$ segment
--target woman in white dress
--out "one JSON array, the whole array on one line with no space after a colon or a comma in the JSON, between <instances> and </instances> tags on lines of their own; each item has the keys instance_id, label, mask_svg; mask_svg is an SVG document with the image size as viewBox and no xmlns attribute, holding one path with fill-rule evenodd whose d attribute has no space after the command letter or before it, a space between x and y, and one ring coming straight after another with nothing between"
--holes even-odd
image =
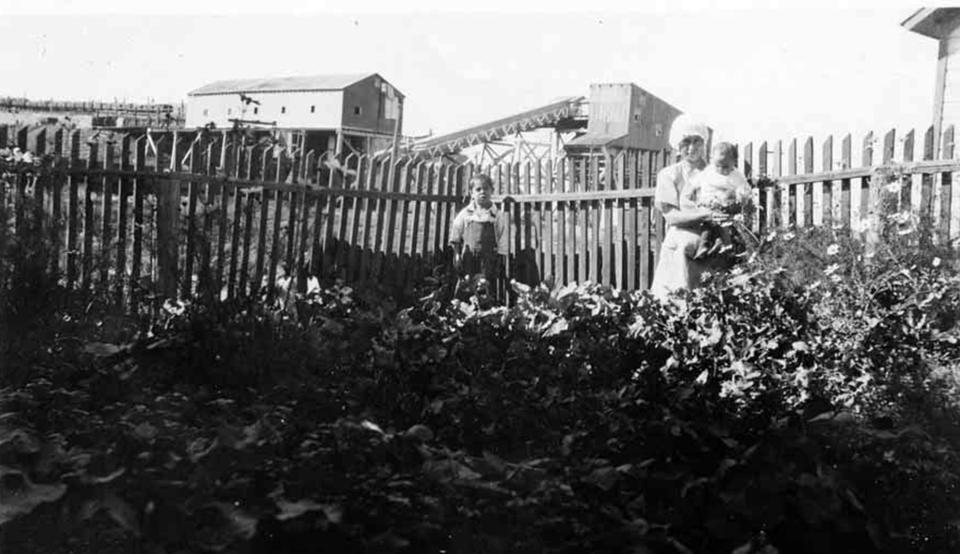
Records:
<instances>
[{"instance_id":1,"label":"woman in white dress","mask_svg":"<svg viewBox=\"0 0 960 554\"><path fill-rule=\"evenodd\" d=\"M680 193L706 165L704 154L708 131L706 125L680 115L671 130L671 143L680 155L680 161L664 168L658 173L654 204L663 214L667 227L650 291L657 298L666 299L671 292L683 289L690 290L699 286L704 272L720 269L725 261L715 258L693 259L700 241L700 223L707 221L722 222L727 217L703 208L680 209Z\"/></svg>"}]
</instances>

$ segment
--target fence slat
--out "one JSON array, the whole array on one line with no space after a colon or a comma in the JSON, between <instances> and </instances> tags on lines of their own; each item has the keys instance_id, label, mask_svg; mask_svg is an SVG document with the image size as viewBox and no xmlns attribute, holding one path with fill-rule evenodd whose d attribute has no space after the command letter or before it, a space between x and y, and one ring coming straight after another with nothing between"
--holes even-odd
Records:
<instances>
[{"instance_id":1,"label":"fence slat","mask_svg":"<svg viewBox=\"0 0 960 554\"><path fill-rule=\"evenodd\" d=\"M80 221L79 188L79 178L75 171L81 168L80 153L79 131L74 130L69 135L69 152L68 167L70 172L67 177L68 189L67 218L67 240L66 247L67 255L66 259L67 265L67 286L73 289L78 279L79 225Z\"/></svg>"},{"instance_id":2,"label":"fence slat","mask_svg":"<svg viewBox=\"0 0 960 554\"><path fill-rule=\"evenodd\" d=\"M960 173L955 172L951 173L943 173L941 181L941 196L942 236L954 247L958 246L957 242L960 237ZM954 159L955 149L954 141L955 131L954 125L948 125L942 135L942 141L940 150L942 159L949 160Z\"/></svg>"},{"instance_id":3,"label":"fence slat","mask_svg":"<svg viewBox=\"0 0 960 554\"><path fill-rule=\"evenodd\" d=\"M436 214L435 233L433 238L434 250L434 265L439 265L443 259L443 251L445 243L444 238L444 234L449 224L448 215L448 203L444 201L438 201L436 207L437 212ZM450 186L450 167L441 163L440 168L440 183L437 193L445 196L449 194ZM392 252L399 253L400 249L399 246Z\"/></svg>"},{"instance_id":4,"label":"fence slat","mask_svg":"<svg viewBox=\"0 0 960 554\"><path fill-rule=\"evenodd\" d=\"M310 271L315 274L322 275L326 269L324 265L326 228L325 217L326 217L325 208L329 211L329 200L322 191L316 195L315 201L314 214L313 234L311 242ZM319 167L316 172L311 175L310 179L314 182L319 182Z\"/></svg>"},{"instance_id":5,"label":"fence slat","mask_svg":"<svg viewBox=\"0 0 960 554\"><path fill-rule=\"evenodd\" d=\"M870 212L870 177L864 177L856 180L854 186L854 190L857 194L853 201L858 210L857 216L854 220L855 225L862 225L862 221L866 218ZM864 138L862 142L862 160L861 165L864 167L869 167L873 165L874 154L874 145L876 141L874 134L871 130Z\"/></svg>"},{"instance_id":6,"label":"fence slat","mask_svg":"<svg viewBox=\"0 0 960 554\"><path fill-rule=\"evenodd\" d=\"M252 290L256 288L256 285L251 285L249 277L253 241L254 211L258 203L258 197L250 193L245 195L245 204L243 214L244 219L243 228L243 246L241 250L241 257L240 274L238 288L238 296L245 296L252 294ZM240 191L238 188L238 196Z\"/></svg>"},{"instance_id":7,"label":"fence slat","mask_svg":"<svg viewBox=\"0 0 960 554\"><path fill-rule=\"evenodd\" d=\"M50 272L58 277L62 275L61 267L65 261L63 248L64 240L63 236L65 228L63 223L62 200L66 178L62 175L52 176L50 183L51 202L50 206L52 228L51 245L52 251ZM63 160L57 160L57 167L63 167ZM6 221L0 221L0 226L6 228ZM4 200L0 197L0 209L2 209ZM0 244L3 244L2 237L0 237ZM5 188L0 184L0 189Z\"/></svg>"},{"instance_id":8,"label":"fence slat","mask_svg":"<svg viewBox=\"0 0 960 554\"><path fill-rule=\"evenodd\" d=\"M577 231L576 235L578 239L575 243L578 247L577 276L577 282L581 283L588 280L587 265L588 261L587 256L588 240L589 236L587 226L588 222L587 213L587 205L583 200L576 203L577 213ZM584 160L579 160L579 173L580 181L575 183L574 191L586 191L588 163Z\"/></svg>"},{"instance_id":9,"label":"fence slat","mask_svg":"<svg viewBox=\"0 0 960 554\"><path fill-rule=\"evenodd\" d=\"M615 255L613 225L614 221L613 214L615 204L613 200L609 199L603 202L603 218L602 223L603 229L601 238L604 244L601 256L602 270L601 275L603 284L608 286L617 284L614 266L620 259ZM604 184L606 190L614 190L614 175L613 158L607 153L604 157Z\"/></svg>"},{"instance_id":10,"label":"fence slat","mask_svg":"<svg viewBox=\"0 0 960 554\"><path fill-rule=\"evenodd\" d=\"M767 232L772 231L776 226L776 212L775 199L777 191L776 187L766 187L760 191L760 208L762 211L761 217L763 222L762 231ZM769 158L770 154L767 142L765 141L758 147L758 175L769 178L771 174L769 170Z\"/></svg>"},{"instance_id":11,"label":"fence slat","mask_svg":"<svg viewBox=\"0 0 960 554\"><path fill-rule=\"evenodd\" d=\"M602 238L601 237L602 204L599 200L586 202L588 223L590 227L588 231L589 243L587 255L589 264L588 279L594 283L601 283L600 271ZM590 175L587 190L601 190L602 185L600 179L599 156L590 156Z\"/></svg>"},{"instance_id":12,"label":"fence slat","mask_svg":"<svg viewBox=\"0 0 960 554\"><path fill-rule=\"evenodd\" d=\"M851 227L854 223L854 215L853 211L855 205L853 195L853 186L850 178L841 179L841 201L840 199L842 224L847 227ZM845 135L841 145L841 164L844 168L848 168L852 167L852 135L848 133Z\"/></svg>"},{"instance_id":13,"label":"fence slat","mask_svg":"<svg viewBox=\"0 0 960 554\"><path fill-rule=\"evenodd\" d=\"M146 136L138 136L134 141L133 164L134 169L140 174L131 180L133 204L132 252L130 282L131 291L130 296L131 308L134 313L138 311L141 298L141 274L144 249L144 199L146 195L147 181L143 174L146 170Z\"/></svg>"},{"instance_id":14,"label":"fence slat","mask_svg":"<svg viewBox=\"0 0 960 554\"><path fill-rule=\"evenodd\" d=\"M278 276L277 272L282 250L281 246L282 224L284 217L284 206L287 202L288 194L281 190L272 191L273 201L272 229L271 234L269 261L267 272L266 292L268 303L274 300ZM279 171L276 179L280 178Z\"/></svg>"},{"instance_id":15,"label":"fence slat","mask_svg":"<svg viewBox=\"0 0 960 554\"><path fill-rule=\"evenodd\" d=\"M114 179L105 175L100 182L101 210L100 257L97 261L100 271L99 286L103 293L108 294L111 284L110 276L111 254L113 243L113 213ZM109 139L105 143L105 150L104 169L113 169L115 161L115 148L113 140Z\"/></svg>"},{"instance_id":16,"label":"fence slat","mask_svg":"<svg viewBox=\"0 0 960 554\"><path fill-rule=\"evenodd\" d=\"M515 253L515 270L514 277L521 282L527 282L530 274L532 234L532 203L516 203L517 223L517 237L519 245ZM522 166L520 162L514 162L515 178L513 184L513 193L517 195L530 194L531 190L531 174L529 162L524 162Z\"/></svg>"},{"instance_id":17,"label":"fence slat","mask_svg":"<svg viewBox=\"0 0 960 554\"><path fill-rule=\"evenodd\" d=\"M200 190L202 183L194 177L187 182L187 229L186 246L181 287L181 293L184 298L188 298L192 296L194 281L194 259L196 255L198 241L201 240L197 223L197 212ZM192 174L199 174L202 170L201 152L199 142L199 136L192 143L186 156L187 160L185 171Z\"/></svg>"},{"instance_id":18,"label":"fence slat","mask_svg":"<svg viewBox=\"0 0 960 554\"><path fill-rule=\"evenodd\" d=\"M302 190L292 189L288 193L288 212L285 257L285 275L289 280L287 286L292 289L296 286L296 282L295 256L298 233L299 212L303 209L301 200ZM292 157L286 156L286 165L284 169L286 183L293 185L299 184L299 153Z\"/></svg>"},{"instance_id":19,"label":"fence slat","mask_svg":"<svg viewBox=\"0 0 960 554\"><path fill-rule=\"evenodd\" d=\"M233 196L231 215L230 244L230 260L227 281L228 298L235 298L240 294L237 281L237 274L241 252L241 223L245 216L243 196L239 187L231 187L231 192ZM231 168L235 177L239 177L242 167L244 148L242 143L234 143L234 164Z\"/></svg>"},{"instance_id":20,"label":"fence slat","mask_svg":"<svg viewBox=\"0 0 960 554\"><path fill-rule=\"evenodd\" d=\"M516 277L516 261L521 248L520 243L522 235L521 220L521 205L511 200L517 195L516 182L519 177L514 177L514 170L519 162L508 162L504 172L505 178L502 182L504 192L512 199L504 202L504 209L505 215L508 219L508 236L507 240L509 253L506 259L505 274L507 279Z\"/></svg>"},{"instance_id":21,"label":"fence slat","mask_svg":"<svg viewBox=\"0 0 960 554\"><path fill-rule=\"evenodd\" d=\"M893 161L895 157L896 133L896 129L890 129L884 136L882 150L882 163L887 164Z\"/></svg>"},{"instance_id":22,"label":"fence slat","mask_svg":"<svg viewBox=\"0 0 960 554\"><path fill-rule=\"evenodd\" d=\"M411 239L411 213L414 209L413 203L408 200L399 201L400 225L397 253L405 283L408 277L405 272L412 266L411 258L415 245ZM419 179L420 165L416 160L410 159L405 162L401 173L400 191L405 194L410 194L415 191Z\"/></svg>"},{"instance_id":23,"label":"fence slat","mask_svg":"<svg viewBox=\"0 0 960 554\"><path fill-rule=\"evenodd\" d=\"M762 222L761 224L760 210L762 198L761 192L758 187L752 186L752 198L755 209L753 216L750 222L752 232L757 235L761 234ZM752 182L754 178L755 165L754 154L754 147L752 142L745 144L743 155L743 173L748 182Z\"/></svg>"},{"instance_id":24,"label":"fence slat","mask_svg":"<svg viewBox=\"0 0 960 554\"><path fill-rule=\"evenodd\" d=\"M129 186L129 178L120 176L118 180L118 196L117 223L116 236L115 295L114 303L119 306L124 304L124 294L127 283L125 277L127 273L127 239L129 222L128 214ZM126 170L131 169L130 162L132 137L125 133L121 139L119 167Z\"/></svg>"},{"instance_id":25,"label":"fence slat","mask_svg":"<svg viewBox=\"0 0 960 554\"><path fill-rule=\"evenodd\" d=\"M349 220L346 225L346 231L349 236L348 243L348 255L346 271L349 279L354 281L359 280L361 250L360 245L360 223L362 219L363 206L360 198L355 197L352 202ZM356 190L360 191L365 190L364 181L366 174L364 167L365 156L348 157L348 169L355 163L356 178L354 180Z\"/></svg>"},{"instance_id":26,"label":"fence slat","mask_svg":"<svg viewBox=\"0 0 960 554\"><path fill-rule=\"evenodd\" d=\"M258 294L262 291L267 252L267 233L269 222L270 190L263 188L259 191L260 211L258 219L258 231L255 268L251 286L251 294ZM255 158L259 163L261 177L268 175L269 155L269 148L260 148L259 158Z\"/></svg>"},{"instance_id":27,"label":"fence slat","mask_svg":"<svg viewBox=\"0 0 960 554\"><path fill-rule=\"evenodd\" d=\"M653 257L653 264L654 272L659 260L663 238L665 236L666 228L665 221L662 214L653 202L650 217L650 231L651 253ZM658 172L669 163L670 155L665 151L652 153L650 160L651 164L650 168L651 190L655 190Z\"/></svg>"},{"instance_id":28,"label":"fence slat","mask_svg":"<svg viewBox=\"0 0 960 554\"><path fill-rule=\"evenodd\" d=\"M413 214L412 225L410 231L410 253L412 258L416 259L418 254L420 242L420 232L422 203L419 201L413 201ZM416 166L414 176L413 188L416 194L422 193L426 188L425 184L428 180L429 176L429 169L426 165L426 162L420 161Z\"/></svg>"},{"instance_id":29,"label":"fence slat","mask_svg":"<svg viewBox=\"0 0 960 554\"><path fill-rule=\"evenodd\" d=\"M562 268L562 276L559 280L559 284L565 285L575 281L573 238L573 212L572 205L568 202L562 200L557 202L558 212L558 221L560 225L559 237L560 241L558 265ZM558 173L557 192L566 192L570 190L570 182L573 178L570 158L563 158L558 161Z\"/></svg>"},{"instance_id":30,"label":"fence slat","mask_svg":"<svg viewBox=\"0 0 960 554\"><path fill-rule=\"evenodd\" d=\"M530 285L535 285L539 283L540 277L539 273L543 266L542 260L539 254L541 247L541 240L543 233L540 218L542 211L542 201L524 204L524 237L525 249L524 270L520 280ZM542 190L538 178L536 168L528 159L525 163L524 172L524 185L523 193L528 194L535 194Z\"/></svg>"},{"instance_id":31,"label":"fence slat","mask_svg":"<svg viewBox=\"0 0 960 554\"><path fill-rule=\"evenodd\" d=\"M821 215L821 224L832 226L837 221L839 221L839 213L838 204L835 205L839 199L839 182L832 180L827 180L822 182ZM822 148L822 158L821 169L825 172L833 170L833 136L830 134L824 142Z\"/></svg>"},{"instance_id":32,"label":"fence slat","mask_svg":"<svg viewBox=\"0 0 960 554\"><path fill-rule=\"evenodd\" d=\"M214 234L213 229L214 220L220 218L217 196L218 190L222 188L223 184L213 181L204 181L203 186L203 197L202 201L203 227L202 235L199 239L200 255L200 266L198 272L200 293L209 298L219 298L219 289L218 285L220 278L215 267L214 252L214 246L219 236ZM206 145L200 170L205 176L216 176L222 153L222 147L218 142L219 137L213 136Z\"/></svg>"},{"instance_id":33,"label":"fence slat","mask_svg":"<svg viewBox=\"0 0 960 554\"><path fill-rule=\"evenodd\" d=\"M370 278L375 280L379 277L380 271L380 261L381 259L379 255L382 250L386 208L387 206L385 197L380 196L373 205L372 208L376 214L374 219L375 227L367 230L372 232L372 248L370 260ZM381 160L377 167L378 172L374 181L376 190L385 192L389 190L389 168L388 164L393 161L388 158Z\"/></svg>"},{"instance_id":34,"label":"fence slat","mask_svg":"<svg viewBox=\"0 0 960 554\"><path fill-rule=\"evenodd\" d=\"M310 223L312 220L311 208L315 205L308 193L308 188L301 189L299 200L300 209L299 220L299 232L296 249L295 274L297 291L302 294L307 292L307 283L310 273L308 266L308 251L310 247ZM301 174L300 181L305 181L306 177Z\"/></svg>"},{"instance_id":35,"label":"fence slat","mask_svg":"<svg viewBox=\"0 0 960 554\"><path fill-rule=\"evenodd\" d=\"M422 239L421 249L425 261L429 262L430 257L432 253L430 250L430 232L432 221L431 217L433 208L433 203L427 200L424 204ZM439 169L435 161L428 165L428 178L426 182L426 190L427 194L436 194L439 178Z\"/></svg>"},{"instance_id":36,"label":"fence slat","mask_svg":"<svg viewBox=\"0 0 960 554\"><path fill-rule=\"evenodd\" d=\"M555 247L555 202L551 200L543 204L543 231L542 250L541 280L553 283L557 282L554 257ZM537 183L541 192L554 193L556 184L552 158L544 160L537 160ZM546 164L546 171L543 170Z\"/></svg>"},{"instance_id":37,"label":"fence slat","mask_svg":"<svg viewBox=\"0 0 960 554\"><path fill-rule=\"evenodd\" d=\"M157 268L161 294L166 298L176 298L178 289L179 241L179 226L180 192L181 184L179 180L172 180L168 182L159 182L160 188L157 208L158 212L158 245ZM180 172L180 152L182 137L179 131L174 131L168 143L163 146L170 146L169 165L171 172ZM162 151L157 151L158 164L162 159Z\"/></svg>"},{"instance_id":38,"label":"fence slat","mask_svg":"<svg viewBox=\"0 0 960 554\"><path fill-rule=\"evenodd\" d=\"M783 190L783 225L787 227L796 226L799 220L802 220L802 216L798 218L798 186L791 184L785 184ZM797 174L797 141L795 137L789 142L787 157L787 176L793 176Z\"/></svg>"},{"instance_id":39,"label":"fence slat","mask_svg":"<svg viewBox=\"0 0 960 554\"><path fill-rule=\"evenodd\" d=\"M348 197L343 195L338 203L336 238L336 256L337 274L345 279L349 278L348 273L348 265L350 252L349 235L348 227L351 214L357 207L356 197ZM345 158L343 163L332 178L340 183L340 189L349 190L353 188L348 175L345 169L349 167L350 162L354 157L353 153Z\"/></svg>"},{"instance_id":40,"label":"fence slat","mask_svg":"<svg viewBox=\"0 0 960 554\"><path fill-rule=\"evenodd\" d=\"M222 184L217 187L218 197L217 218L217 240L216 259L214 273L214 285L218 298L230 297L230 287L228 283L228 277L225 272L227 268L226 262L228 233L228 228L232 228L232 220L229 214L232 203L230 193L236 189ZM221 152L222 161L221 170L228 176L234 167L233 146L227 143L229 137L225 135L220 139L224 141Z\"/></svg>"},{"instance_id":41,"label":"fence slat","mask_svg":"<svg viewBox=\"0 0 960 554\"><path fill-rule=\"evenodd\" d=\"M92 266L94 255L93 251L94 243L94 206L92 177L84 176L83 214L83 252L81 276L83 289L88 291L92 290ZM95 169L97 165L98 151L98 143L89 143L87 169Z\"/></svg>"},{"instance_id":42,"label":"fence slat","mask_svg":"<svg viewBox=\"0 0 960 554\"><path fill-rule=\"evenodd\" d=\"M639 199L628 199L622 213L625 244L625 268L624 281L620 286L625 289L631 290L645 287L644 279L643 256L638 259L637 242L639 230L637 226ZM635 168L638 151L629 150L624 153L623 166L621 172L623 189L627 190L638 188L640 184ZM638 285L638 273L641 279Z\"/></svg>"},{"instance_id":43,"label":"fence slat","mask_svg":"<svg viewBox=\"0 0 960 554\"><path fill-rule=\"evenodd\" d=\"M804 183L803 188L802 197L803 201L802 218L799 218L804 226L810 226L814 224L814 212L822 213L822 185L818 184L817 189L818 193L815 199L814 183ZM813 137L808 137L804 143L803 152L803 172L811 175L814 171L814 158Z\"/></svg>"},{"instance_id":44,"label":"fence slat","mask_svg":"<svg viewBox=\"0 0 960 554\"><path fill-rule=\"evenodd\" d=\"M441 260L444 264L449 263L449 247L450 232L457 205L455 201L446 201L442 203L443 209L443 215L441 228L442 232L440 244ZM455 197L459 195L459 178L461 171L461 167L452 165L447 167L446 182L446 187L443 194ZM402 245L398 248L398 252L402 252Z\"/></svg>"},{"instance_id":45,"label":"fence slat","mask_svg":"<svg viewBox=\"0 0 960 554\"><path fill-rule=\"evenodd\" d=\"M789 225L789 219L785 217L784 211L789 209L787 198L788 196L786 187L777 187L774 191L774 206L775 222L774 227L785 227ZM782 141L778 140L771 155L773 160L772 167L772 174L775 179L779 180L784 174L782 163L783 159L783 152Z\"/></svg>"},{"instance_id":46,"label":"fence slat","mask_svg":"<svg viewBox=\"0 0 960 554\"><path fill-rule=\"evenodd\" d=\"M920 206L922 183L922 174L912 174L907 177L909 181L901 192L900 202L902 210L908 210L916 217L920 217ZM902 153L902 158L904 163L908 163L914 161L915 137L915 132L912 128L903 138Z\"/></svg>"},{"instance_id":47,"label":"fence slat","mask_svg":"<svg viewBox=\"0 0 960 554\"><path fill-rule=\"evenodd\" d=\"M364 221L361 247L362 251L360 263L360 270L361 278L366 280L371 278L370 272L372 267L373 259L373 249L375 241L373 235L373 221L374 213L377 203L372 197L363 198L363 203ZM378 164L374 158L370 158L368 162L369 170L366 189L372 191L378 188L378 180L382 172L382 164Z\"/></svg>"}]
</instances>

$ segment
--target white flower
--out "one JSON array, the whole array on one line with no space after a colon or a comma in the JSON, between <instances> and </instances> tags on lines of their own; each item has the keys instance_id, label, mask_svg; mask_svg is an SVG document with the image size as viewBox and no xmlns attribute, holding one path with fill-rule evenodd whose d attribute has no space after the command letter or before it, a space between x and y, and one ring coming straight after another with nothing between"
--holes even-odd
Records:
<instances>
[{"instance_id":1,"label":"white flower","mask_svg":"<svg viewBox=\"0 0 960 554\"><path fill-rule=\"evenodd\" d=\"M163 307L166 311L172 315L181 315L185 311L186 305L179 301L167 299L164 303Z\"/></svg>"},{"instance_id":2,"label":"white flower","mask_svg":"<svg viewBox=\"0 0 960 554\"><path fill-rule=\"evenodd\" d=\"M827 254L831 256L835 255L839 253L840 249L839 245L835 244L831 244L827 249Z\"/></svg>"},{"instance_id":3,"label":"white flower","mask_svg":"<svg viewBox=\"0 0 960 554\"><path fill-rule=\"evenodd\" d=\"M320 293L320 286L319 281L316 277L310 276L307 281L307 294Z\"/></svg>"},{"instance_id":4,"label":"white flower","mask_svg":"<svg viewBox=\"0 0 960 554\"><path fill-rule=\"evenodd\" d=\"M942 261L939 257L935 257L932 261L932 266L934 267L938 267L940 266Z\"/></svg>"},{"instance_id":5,"label":"white flower","mask_svg":"<svg viewBox=\"0 0 960 554\"><path fill-rule=\"evenodd\" d=\"M889 220L897 224L902 225L911 222L912 218L912 213L905 211L901 211L889 215Z\"/></svg>"},{"instance_id":6,"label":"white flower","mask_svg":"<svg viewBox=\"0 0 960 554\"><path fill-rule=\"evenodd\" d=\"M832 264L826 268L824 272L827 276L832 275L840 268L839 264Z\"/></svg>"}]
</instances>

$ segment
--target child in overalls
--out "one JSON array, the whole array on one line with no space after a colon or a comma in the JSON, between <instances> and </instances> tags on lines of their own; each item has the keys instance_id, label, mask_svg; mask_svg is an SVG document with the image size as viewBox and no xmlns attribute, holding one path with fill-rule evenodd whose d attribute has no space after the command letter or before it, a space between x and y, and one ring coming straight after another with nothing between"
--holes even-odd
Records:
<instances>
[{"instance_id":1,"label":"child in overalls","mask_svg":"<svg viewBox=\"0 0 960 554\"><path fill-rule=\"evenodd\" d=\"M468 275L482 274L486 280L488 293L493 294L500 275L501 257L508 255L507 228L505 220L492 204L491 199L493 184L489 176L481 174L470 179L471 202L457 214L453 221L450 236L450 243L454 249L454 265L462 273Z\"/></svg>"}]
</instances>

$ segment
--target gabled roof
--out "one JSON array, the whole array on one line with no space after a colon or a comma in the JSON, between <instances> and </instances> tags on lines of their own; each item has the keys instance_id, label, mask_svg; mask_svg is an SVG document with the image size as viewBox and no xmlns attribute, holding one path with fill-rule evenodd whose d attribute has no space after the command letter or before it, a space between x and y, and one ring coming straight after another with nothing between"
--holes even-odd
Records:
<instances>
[{"instance_id":1,"label":"gabled roof","mask_svg":"<svg viewBox=\"0 0 960 554\"><path fill-rule=\"evenodd\" d=\"M567 142L564 147L571 148L590 148L607 146L612 147L617 147L623 139L629 135L625 133L623 134L594 133L588 132Z\"/></svg>"},{"instance_id":2,"label":"gabled roof","mask_svg":"<svg viewBox=\"0 0 960 554\"><path fill-rule=\"evenodd\" d=\"M960 25L960 8L921 8L900 24L909 30L928 37L939 39L959 25Z\"/></svg>"},{"instance_id":3,"label":"gabled roof","mask_svg":"<svg viewBox=\"0 0 960 554\"><path fill-rule=\"evenodd\" d=\"M342 90L353 84L376 74L371 72L363 74L336 74L271 78L238 79L217 81L203 86L188 93L189 96L236 93L303 91L333 91Z\"/></svg>"}]
</instances>

